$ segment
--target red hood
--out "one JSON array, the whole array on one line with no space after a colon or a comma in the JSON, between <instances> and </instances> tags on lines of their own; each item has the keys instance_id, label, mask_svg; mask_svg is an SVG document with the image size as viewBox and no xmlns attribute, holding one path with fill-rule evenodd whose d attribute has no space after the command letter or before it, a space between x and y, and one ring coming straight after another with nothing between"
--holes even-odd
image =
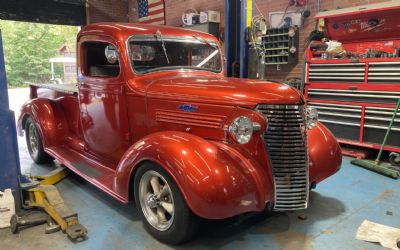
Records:
<instances>
[{"instance_id":1,"label":"red hood","mask_svg":"<svg viewBox=\"0 0 400 250\"><path fill-rule=\"evenodd\" d=\"M152 79L147 86L147 97L152 98L172 99L179 101L231 105L253 107L260 103L271 104L297 104L303 102L301 94L295 89L286 85L273 82L246 79L232 78L200 74L193 74L182 73L178 74L169 74L158 76L159 80Z\"/></svg>"}]
</instances>

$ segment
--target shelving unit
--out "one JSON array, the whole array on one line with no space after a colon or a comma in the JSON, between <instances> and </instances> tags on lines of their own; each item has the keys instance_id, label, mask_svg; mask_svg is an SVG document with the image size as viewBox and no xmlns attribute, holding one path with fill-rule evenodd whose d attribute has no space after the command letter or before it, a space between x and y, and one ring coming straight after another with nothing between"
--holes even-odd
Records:
<instances>
[{"instance_id":1,"label":"shelving unit","mask_svg":"<svg viewBox=\"0 0 400 250\"><path fill-rule=\"evenodd\" d=\"M262 38L265 51L265 65L293 64L297 64L298 60L298 53L297 55L298 47L298 39L299 35L296 30L294 36L289 35L289 28L275 28L268 30L266 35ZM293 47L297 48L295 53L291 53L290 50Z\"/></svg>"}]
</instances>

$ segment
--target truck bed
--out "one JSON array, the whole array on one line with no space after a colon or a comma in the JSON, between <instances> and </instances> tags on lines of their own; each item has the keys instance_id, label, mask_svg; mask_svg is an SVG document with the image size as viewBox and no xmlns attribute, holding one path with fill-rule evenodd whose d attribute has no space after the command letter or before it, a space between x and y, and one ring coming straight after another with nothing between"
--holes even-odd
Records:
<instances>
[{"instance_id":1,"label":"truck bed","mask_svg":"<svg viewBox=\"0 0 400 250\"><path fill-rule=\"evenodd\" d=\"M49 89L55 91L68 94L76 94L78 91L77 85L75 84L60 84L42 83L37 83L27 82L27 84L28 84L32 87Z\"/></svg>"}]
</instances>

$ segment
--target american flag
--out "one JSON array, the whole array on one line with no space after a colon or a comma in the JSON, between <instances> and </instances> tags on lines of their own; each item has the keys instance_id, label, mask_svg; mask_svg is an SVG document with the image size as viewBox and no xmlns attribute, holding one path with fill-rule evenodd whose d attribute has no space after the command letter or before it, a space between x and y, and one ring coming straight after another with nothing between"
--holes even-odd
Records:
<instances>
[{"instance_id":1,"label":"american flag","mask_svg":"<svg viewBox=\"0 0 400 250\"><path fill-rule=\"evenodd\" d=\"M153 24L160 24L164 25L165 23L164 6L164 0L138 0L139 20L140 23Z\"/></svg>"}]
</instances>

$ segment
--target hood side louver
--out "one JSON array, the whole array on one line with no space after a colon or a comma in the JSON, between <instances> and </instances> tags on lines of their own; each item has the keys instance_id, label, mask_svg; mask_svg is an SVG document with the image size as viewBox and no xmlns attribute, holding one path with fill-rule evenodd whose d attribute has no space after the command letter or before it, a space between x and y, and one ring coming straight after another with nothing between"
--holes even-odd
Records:
<instances>
[{"instance_id":1,"label":"hood side louver","mask_svg":"<svg viewBox=\"0 0 400 250\"><path fill-rule=\"evenodd\" d=\"M220 129L225 124L226 118L225 116L213 115L209 114L193 113L178 112L172 111L158 110L160 111L156 111L156 121L163 122L178 124L190 126L195 126L211 128Z\"/></svg>"}]
</instances>

